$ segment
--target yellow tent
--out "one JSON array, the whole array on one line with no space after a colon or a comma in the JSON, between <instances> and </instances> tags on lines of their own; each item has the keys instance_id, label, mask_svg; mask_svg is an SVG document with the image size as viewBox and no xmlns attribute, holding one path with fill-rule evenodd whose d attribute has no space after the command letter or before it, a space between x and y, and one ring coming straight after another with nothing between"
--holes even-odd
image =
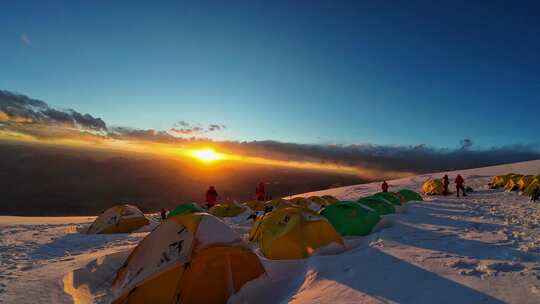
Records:
<instances>
[{"instance_id":1,"label":"yellow tent","mask_svg":"<svg viewBox=\"0 0 540 304\"><path fill-rule=\"evenodd\" d=\"M272 209L278 209L292 206L292 203L284 199L280 198L276 198L266 203L266 205L270 205L274 208Z\"/></svg>"},{"instance_id":2,"label":"yellow tent","mask_svg":"<svg viewBox=\"0 0 540 304\"><path fill-rule=\"evenodd\" d=\"M322 205L329 205L329 202L325 199L319 196L310 196L312 197L308 197L308 201L309 200L317 204Z\"/></svg>"},{"instance_id":3,"label":"yellow tent","mask_svg":"<svg viewBox=\"0 0 540 304\"><path fill-rule=\"evenodd\" d=\"M517 184L518 184L518 190L523 191L536 179L534 178L539 178L540 176L529 175L525 175L520 178Z\"/></svg>"},{"instance_id":4,"label":"yellow tent","mask_svg":"<svg viewBox=\"0 0 540 304\"><path fill-rule=\"evenodd\" d=\"M339 200L333 196L329 195L324 195L320 198L324 199L327 203L328 204L334 204L338 202L339 202Z\"/></svg>"},{"instance_id":5,"label":"yellow tent","mask_svg":"<svg viewBox=\"0 0 540 304\"><path fill-rule=\"evenodd\" d=\"M519 189L519 187L518 183L523 176L524 175L517 175L517 174L510 177L509 178L505 186L505 189L509 191L515 191Z\"/></svg>"},{"instance_id":6,"label":"yellow tent","mask_svg":"<svg viewBox=\"0 0 540 304\"><path fill-rule=\"evenodd\" d=\"M517 174L511 173L503 175L499 175L492 177L492 178L489 184L490 184L490 188L493 189L505 187L508 182L512 177L516 175Z\"/></svg>"},{"instance_id":7,"label":"yellow tent","mask_svg":"<svg viewBox=\"0 0 540 304\"><path fill-rule=\"evenodd\" d=\"M343 241L332 225L327 219L315 212L304 208L291 207L276 210L261 217L256 221L250 232L249 239L258 243L262 252L267 258L276 260L285 259L298 259L307 257L313 254L317 249L328 246L336 246L335 249L343 249Z\"/></svg>"},{"instance_id":8,"label":"yellow tent","mask_svg":"<svg viewBox=\"0 0 540 304\"><path fill-rule=\"evenodd\" d=\"M305 198L303 197L296 197L289 200L293 205L302 207L307 208L308 208L311 202Z\"/></svg>"},{"instance_id":9,"label":"yellow tent","mask_svg":"<svg viewBox=\"0 0 540 304\"><path fill-rule=\"evenodd\" d=\"M216 205L210 208L208 212L213 215L220 217L233 217L237 216L241 214L247 210L247 208L236 202L223 202L221 203Z\"/></svg>"},{"instance_id":10,"label":"yellow tent","mask_svg":"<svg viewBox=\"0 0 540 304\"><path fill-rule=\"evenodd\" d=\"M444 186L443 185L442 181L439 179L432 179L434 180L429 180L425 182L422 186L422 193L426 194L427 195L443 195Z\"/></svg>"},{"instance_id":11,"label":"yellow tent","mask_svg":"<svg viewBox=\"0 0 540 304\"><path fill-rule=\"evenodd\" d=\"M124 204L126 205L119 205L109 208L96 218L87 231L88 234L101 234L124 233L130 233L150 223L143 213L136 207L132 205Z\"/></svg>"},{"instance_id":12,"label":"yellow tent","mask_svg":"<svg viewBox=\"0 0 540 304\"><path fill-rule=\"evenodd\" d=\"M249 208L253 211L264 211L264 202L256 200L253 200L245 202L244 201L243 205Z\"/></svg>"},{"instance_id":13,"label":"yellow tent","mask_svg":"<svg viewBox=\"0 0 540 304\"><path fill-rule=\"evenodd\" d=\"M245 283L262 275L265 271L259 259L232 229L217 218L205 213L196 213L176 216L168 219L141 241L118 271L113 282L113 293L116 297L112 304L135 304L150 303L159 304L182 303L226 303L229 297L238 292Z\"/></svg>"}]
</instances>

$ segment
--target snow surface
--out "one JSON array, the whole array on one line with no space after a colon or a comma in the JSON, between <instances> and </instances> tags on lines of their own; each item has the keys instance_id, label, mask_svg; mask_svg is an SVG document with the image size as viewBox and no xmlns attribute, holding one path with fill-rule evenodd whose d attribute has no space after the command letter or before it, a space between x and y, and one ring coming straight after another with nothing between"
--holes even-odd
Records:
<instances>
[{"instance_id":1,"label":"snow surface","mask_svg":"<svg viewBox=\"0 0 540 304\"><path fill-rule=\"evenodd\" d=\"M230 303L512 303L540 303L540 205L514 193L487 189L486 185L492 175L505 173L540 174L540 160L514 164L460 171L475 192L465 198L447 197L427 197L425 202L410 203L406 211L389 217L385 226L366 237L346 237L346 252L333 255L318 255L302 260L272 261L260 256L268 274L245 285L238 294L229 299ZM93 217L51 218L0 217L0 303L106 303L110 302L109 287L115 272L131 250L148 232L111 235L85 235L77 232L92 222ZM379 182L308 193L301 196L330 194L342 199L355 199L378 192ZM418 190L426 179L443 177L444 173L433 173L390 181L390 189L408 188ZM245 238L251 224L244 215L223 220ZM449 172L451 178L457 173Z\"/></svg>"}]
</instances>

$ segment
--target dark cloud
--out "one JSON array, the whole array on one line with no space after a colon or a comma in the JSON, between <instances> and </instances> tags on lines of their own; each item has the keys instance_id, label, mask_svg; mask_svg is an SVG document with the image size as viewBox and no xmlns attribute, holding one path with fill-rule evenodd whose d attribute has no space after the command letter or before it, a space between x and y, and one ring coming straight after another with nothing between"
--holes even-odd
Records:
<instances>
[{"instance_id":1,"label":"dark cloud","mask_svg":"<svg viewBox=\"0 0 540 304\"><path fill-rule=\"evenodd\" d=\"M238 143L230 142L223 145L237 153L247 153L268 158L293 161L310 161L337 164L381 171L385 170L422 173L435 171L478 167L536 159L540 159L540 154L537 146L531 145L516 145L497 147L481 150L432 148L426 145L406 146L382 146L366 144L360 145L317 145L286 143L274 141L254 141Z\"/></svg>"},{"instance_id":2,"label":"dark cloud","mask_svg":"<svg viewBox=\"0 0 540 304\"><path fill-rule=\"evenodd\" d=\"M170 132L176 135L190 135L204 133L205 130L201 127L196 126L198 127L180 128L172 128L171 127Z\"/></svg>"},{"instance_id":3,"label":"dark cloud","mask_svg":"<svg viewBox=\"0 0 540 304\"><path fill-rule=\"evenodd\" d=\"M69 112L74 119L75 119L76 123L90 129L95 130L106 130L107 128L106 123L100 118L96 118L89 114L82 114L73 110L69 110Z\"/></svg>"},{"instance_id":4,"label":"dark cloud","mask_svg":"<svg viewBox=\"0 0 540 304\"><path fill-rule=\"evenodd\" d=\"M211 124L210 126L209 124L208 131L219 131L225 129L226 127L225 125Z\"/></svg>"},{"instance_id":5,"label":"dark cloud","mask_svg":"<svg viewBox=\"0 0 540 304\"><path fill-rule=\"evenodd\" d=\"M223 130L227 127L222 124L211 124L206 127L200 124L191 124L185 121L181 120L174 124L173 127L168 131L172 134L181 136L186 135L194 135L206 133Z\"/></svg>"},{"instance_id":6,"label":"dark cloud","mask_svg":"<svg viewBox=\"0 0 540 304\"><path fill-rule=\"evenodd\" d=\"M473 143L474 142L470 139L467 138L460 141L460 145L462 150L468 150L472 147Z\"/></svg>"},{"instance_id":7,"label":"dark cloud","mask_svg":"<svg viewBox=\"0 0 540 304\"><path fill-rule=\"evenodd\" d=\"M137 129L126 127L113 127L109 129L108 136L115 139L136 140L165 143L173 143L178 142L177 138L164 131L162 131L151 129Z\"/></svg>"},{"instance_id":8,"label":"dark cloud","mask_svg":"<svg viewBox=\"0 0 540 304\"><path fill-rule=\"evenodd\" d=\"M104 131L108 129L104 121L89 114L82 114L74 110L70 110L64 111L55 109L50 107L43 101L30 98L24 95L14 93L8 91L0 90L0 112L4 123L18 123L54 125L60 124L79 128L83 130Z\"/></svg>"},{"instance_id":9,"label":"dark cloud","mask_svg":"<svg viewBox=\"0 0 540 304\"><path fill-rule=\"evenodd\" d=\"M179 121L173 125L176 127L188 127L191 125L187 122L182 120L183 121Z\"/></svg>"}]
</instances>

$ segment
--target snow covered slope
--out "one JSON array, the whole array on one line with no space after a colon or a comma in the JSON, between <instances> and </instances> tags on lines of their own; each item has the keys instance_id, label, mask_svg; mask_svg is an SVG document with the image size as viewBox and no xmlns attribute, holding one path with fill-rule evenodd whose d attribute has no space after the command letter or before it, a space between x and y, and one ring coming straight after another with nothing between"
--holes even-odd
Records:
<instances>
[{"instance_id":1,"label":"snow covered slope","mask_svg":"<svg viewBox=\"0 0 540 304\"><path fill-rule=\"evenodd\" d=\"M303 260L273 261L262 258L268 275L249 283L228 302L235 303L508 303L540 303L540 205L528 202L528 198L498 190L489 190L485 186L492 175L505 173L540 174L540 160L514 164L459 171L476 191L466 198L446 197L428 197L425 202L411 203L406 212L392 216L392 226L374 233L364 238L347 238L348 251L337 255L316 256ZM0 303L55 303L90 302L107 303L110 279L129 251L147 233L138 233L127 235L80 235L76 229L90 222L94 218L26 218L0 217ZM354 199L377 192L380 183L375 183L331 189L302 195L303 196L330 194L342 199ZM407 188L418 190L423 182L429 178L441 177L444 173L433 173L390 181L391 189ZM226 220L236 231L246 234L250 223L243 217ZM457 173L449 172L451 178Z\"/></svg>"}]
</instances>

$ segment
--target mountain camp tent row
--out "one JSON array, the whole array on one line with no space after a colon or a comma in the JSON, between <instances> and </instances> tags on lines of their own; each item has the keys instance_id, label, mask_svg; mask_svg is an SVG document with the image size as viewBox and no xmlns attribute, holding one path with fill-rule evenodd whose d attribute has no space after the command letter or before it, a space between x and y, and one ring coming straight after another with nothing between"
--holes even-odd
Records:
<instances>
[{"instance_id":1,"label":"mountain camp tent row","mask_svg":"<svg viewBox=\"0 0 540 304\"><path fill-rule=\"evenodd\" d=\"M507 191L517 191L524 195L531 196L536 191L540 191L540 175L523 175L511 173L507 173L509 174L493 176L490 181L488 185L491 189L503 188Z\"/></svg>"},{"instance_id":2,"label":"mountain camp tent row","mask_svg":"<svg viewBox=\"0 0 540 304\"><path fill-rule=\"evenodd\" d=\"M386 215L398 212L407 202L423 200L419 194L409 189L393 193L379 193L353 201L340 201L330 195L292 198L288 199L279 198L264 202L259 201L235 202L221 202L207 210L197 203L181 204L169 212L166 218L135 247L118 270L112 282L113 304L164 303L224 303L250 281L266 275L266 271L260 259L281 260L303 259L318 254L338 254L346 250L343 236L365 236L382 227ZM91 234L132 233L150 223L141 210L132 205L117 205L103 212L86 231ZM225 222L225 218L243 218L253 214L257 214L246 241Z\"/></svg>"}]
</instances>

